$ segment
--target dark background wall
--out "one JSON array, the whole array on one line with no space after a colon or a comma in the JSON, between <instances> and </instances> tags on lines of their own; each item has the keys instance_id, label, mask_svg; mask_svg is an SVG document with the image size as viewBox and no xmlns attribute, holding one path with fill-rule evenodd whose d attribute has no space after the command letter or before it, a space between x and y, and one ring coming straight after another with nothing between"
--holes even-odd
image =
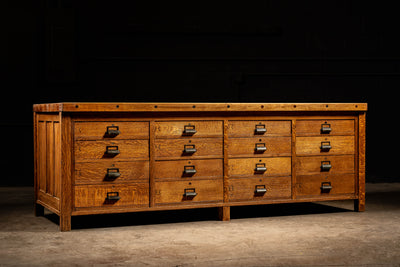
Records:
<instances>
[{"instance_id":1,"label":"dark background wall","mask_svg":"<svg viewBox=\"0 0 400 267\"><path fill-rule=\"evenodd\" d=\"M3 50L7 71L2 83L2 95L0 129L2 144L0 167L3 171L0 185L33 185L32 103L75 101L119 101L232 102L368 102L367 129L367 182L397 181L397 158L392 156L397 147L397 96L400 83L400 52L398 8L390 1L376 2L352 1L186 1L141 1L43 0L39 1L12 1L8 4L6 29L7 45Z\"/></svg>"}]
</instances>

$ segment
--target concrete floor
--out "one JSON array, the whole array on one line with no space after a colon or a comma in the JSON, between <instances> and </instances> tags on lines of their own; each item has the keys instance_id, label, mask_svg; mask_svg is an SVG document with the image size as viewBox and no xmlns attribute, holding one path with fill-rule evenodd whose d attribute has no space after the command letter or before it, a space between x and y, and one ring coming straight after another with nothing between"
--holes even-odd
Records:
<instances>
[{"instance_id":1,"label":"concrete floor","mask_svg":"<svg viewBox=\"0 0 400 267\"><path fill-rule=\"evenodd\" d=\"M84 216L73 218L73 231L60 233L58 227L58 217L48 212L44 217L33 217L33 188L0 188L0 266L400 266L400 183L391 184L367 184L367 212L357 213L352 211L353 201L343 201L320 203L269 205L231 208L231 222L217 221L217 209L204 209L180 211Z\"/></svg>"}]
</instances>

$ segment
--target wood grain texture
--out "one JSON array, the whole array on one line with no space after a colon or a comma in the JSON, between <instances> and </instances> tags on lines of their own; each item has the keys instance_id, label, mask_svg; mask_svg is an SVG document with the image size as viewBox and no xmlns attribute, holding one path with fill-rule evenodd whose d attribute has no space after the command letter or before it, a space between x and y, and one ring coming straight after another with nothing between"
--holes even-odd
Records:
<instances>
[{"instance_id":1,"label":"wood grain texture","mask_svg":"<svg viewBox=\"0 0 400 267\"><path fill-rule=\"evenodd\" d=\"M171 121L155 122L156 131L155 132L155 138L193 138L216 137L223 137L223 121L199 121L193 120L191 121ZM184 131L186 125L188 129L195 129L196 133L192 134L186 134Z\"/></svg>"},{"instance_id":2,"label":"wood grain texture","mask_svg":"<svg viewBox=\"0 0 400 267\"><path fill-rule=\"evenodd\" d=\"M357 181L358 197L354 204L356 211L365 211L365 168L366 146L366 115L367 114L363 113L358 115L358 132L359 136L358 143L358 177Z\"/></svg>"},{"instance_id":3,"label":"wood grain texture","mask_svg":"<svg viewBox=\"0 0 400 267\"><path fill-rule=\"evenodd\" d=\"M239 120L241 121L229 121L228 132L229 137L233 138L234 137L254 137L275 136L291 136L291 121L267 121L263 120L255 121ZM265 133L257 133L255 128L264 128L266 129Z\"/></svg>"},{"instance_id":4,"label":"wood grain texture","mask_svg":"<svg viewBox=\"0 0 400 267\"><path fill-rule=\"evenodd\" d=\"M229 159L229 170L230 178L260 178L274 176L291 176L291 157L275 157L273 158L233 158ZM264 172L256 171L256 166L265 166L267 170Z\"/></svg>"},{"instance_id":5,"label":"wood grain texture","mask_svg":"<svg viewBox=\"0 0 400 267\"><path fill-rule=\"evenodd\" d=\"M76 185L83 184L99 184L103 183L108 184L123 183L136 182L140 180L143 181L149 181L149 161L142 161L117 161L105 162L101 161L83 162L79 162L75 163L75 167L74 180ZM118 169L120 176L114 179L107 176L108 169L111 169L108 171L114 172Z\"/></svg>"},{"instance_id":6,"label":"wood grain texture","mask_svg":"<svg viewBox=\"0 0 400 267\"><path fill-rule=\"evenodd\" d=\"M318 174L323 173L327 174L336 173L355 173L355 167L354 163L355 163L354 155L338 155L336 156L324 156L302 157L297 157L296 162L296 166L297 170L296 171L298 175L313 174ZM331 169L325 171L321 169L322 162L325 162L325 164L330 161Z\"/></svg>"},{"instance_id":7,"label":"wood grain texture","mask_svg":"<svg viewBox=\"0 0 400 267\"><path fill-rule=\"evenodd\" d=\"M223 156L223 142L222 138L199 138L185 139L178 138L180 139L155 139L155 156L156 160L169 159L185 159L193 158L191 159L206 158L213 158L217 157L222 158ZM196 152L192 154L188 153L184 153L184 149L185 145L190 146L195 146Z\"/></svg>"},{"instance_id":8,"label":"wood grain texture","mask_svg":"<svg viewBox=\"0 0 400 267\"><path fill-rule=\"evenodd\" d=\"M76 140L108 140L131 139L149 139L149 122L118 121L102 122L92 121L83 121L79 122L74 122L74 135ZM110 129L116 129L117 126L121 134L115 136L111 135L107 135L107 127L110 127Z\"/></svg>"},{"instance_id":9,"label":"wood grain texture","mask_svg":"<svg viewBox=\"0 0 400 267\"><path fill-rule=\"evenodd\" d=\"M354 120L345 119L341 120L335 119L326 119L322 120L297 120L296 127L296 132L297 136L322 136L343 135L354 135L355 131L355 124ZM322 133L321 131L322 125L328 125L331 130L329 133Z\"/></svg>"},{"instance_id":10,"label":"wood grain texture","mask_svg":"<svg viewBox=\"0 0 400 267\"><path fill-rule=\"evenodd\" d=\"M73 103L65 103L37 104L33 105L33 110L37 112L52 112L56 111L69 112L156 112L177 111L181 112L214 111L275 111L273 112L282 111L355 111L367 111L367 103L119 103L91 103L75 102Z\"/></svg>"},{"instance_id":11,"label":"wood grain texture","mask_svg":"<svg viewBox=\"0 0 400 267\"><path fill-rule=\"evenodd\" d=\"M149 140L116 140L110 141L96 140L94 141L76 141L74 149L75 149L75 157L77 161L84 160L92 160L96 159L101 160L122 160L145 159L149 159ZM106 153L107 146L109 146L116 148L115 146L117 146L120 153L116 155L110 155Z\"/></svg>"},{"instance_id":12,"label":"wood grain texture","mask_svg":"<svg viewBox=\"0 0 400 267\"><path fill-rule=\"evenodd\" d=\"M322 174L317 174L315 175L297 175L296 194L298 198L305 197L310 197L317 196L315 197L328 196L338 194L350 194L354 195L355 191L355 174L328 174L330 175ZM321 184L327 182L331 183L332 189L325 192L321 190Z\"/></svg>"},{"instance_id":13,"label":"wood grain texture","mask_svg":"<svg viewBox=\"0 0 400 267\"><path fill-rule=\"evenodd\" d=\"M155 170L154 175L155 179L163 180L170 179L186 180L197 179L211 179L216 178L221 179L223 176L223 159L204 159L206 160L192 159L188 160L184 160L166 161L156 161L154 166ZM185 168L188 169L195 169L196 173L192 174L184 172Z\"/></svg>"},{"instance_id":14,"label":"wood grain texture","mask_svg":"<svg viewBox=\"0 0 400 267\"><path fill-rule=\"evenodd\" d=\"M189 204L199 202L223 202L223 179L214 179L212 180L200 180L178 181L174 181L156 182L155 187L156 192L155 201L156 204L175 204L179 203L184 204ZM197 195L193 197L184 197L185 190L195 191Z\"/></svg>"},{"instance_id":15,"label":"wood grain texture","mask_svg":"<svg viewBox=\"0 0 400 267\"><path fill-rule=\"evenodd\" d=\"M354 148L354 144L355 140L354 136L330 136L328 137L296 137L296 151L297 155L326 155L349 154L355 154ZM321 142L329 142L332 148L328 150L321 149Z\"/></svg>"},{"instance_id":16,"label":"wood grain texture","mask_svg":"<svg viewBox=\"0 0 400 267\"><path fill-rule=\"evenodd\" d=\"M111 208L121 206L149 206L149 187L148 183L131 183L128 185L80 185L74 187L74 200L76 208L85 207L106 207ZM113 193L118 192L120 199L118 200L107 200L107 193Z\"/></svg>"},{"instance_id":17,"label":"wood grain texture","mask_svg":"<svg viewBox=\"0 0 400 267\"><path fill-rule=\"evenodd\" d=\"M286 199L290 199L291 195L291 176L286 176L284 177L277 177L259 178L239 179L231 178L229 181L229 197L230 201L258 201L268 199L276 199L281 198ZM265 194L256 193L255 191L257 187L267 189Z\"/></svg>"},{"instance_id":18,"label":"wood grain texture","mask_svg":"<svg viewBox=\"0 0 400 267\"><path fill-rule=\"evenodd\" d=\"M268 157L275 156L273 157L286 156L291 156L291 137L253 137L251 138L230 138L228 150L228 157ZM265 144L267 150L263 152L258 152L255 150L256 144Z\"/></svg>"}]
</instances>

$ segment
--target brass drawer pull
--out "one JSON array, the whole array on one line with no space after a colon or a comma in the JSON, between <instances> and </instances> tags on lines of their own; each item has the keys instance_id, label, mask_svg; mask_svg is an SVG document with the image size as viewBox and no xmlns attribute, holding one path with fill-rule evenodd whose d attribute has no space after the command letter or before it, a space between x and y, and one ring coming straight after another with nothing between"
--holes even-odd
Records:
<instances>
[{"instance_id":1,"label":"brass drawer pull","mask_svg":"<svg viewBox=\"0 0 400 267\"><path fill-rule=\"evenodd\" d=\"M106 154L111 156L115 156L119 154L120 154L120 152L118 146L106 146L106 152L105 152Z\"/></svg>"},{"instance_id":2,"label":"brass drawer pull","mask_svg":"<svg viewBox=\"0 0 400 267\"><path fill-rule=\"evenodd\" d=\"M321 124L321 133L324 134L329 134L332 130L331 125L329 124L324 123L326 124Z\"/></svg>"},{"instance_id":3,"label":"brass drawer pull","mask_svg":"<svg viewBox=\"0 0 400 267\"><path fill-rule=\"evenodd\" d=\"M192 175L196 174L197 171L196 170L194 165L186 165L185 164L183 173L187 175Z\"/></svg>"},{"instance_id":4,"label":"brass drawer pull","mask_svg":"<svg viewBox=\"0 0 400 267\"><path fill-rule=\"evenodd\" d=\"M120 171L119 173L119 168L107 168L107 173L106 175L107 179L112 180L113 180L121 176Z\"/></svg>"},{"instance_id":5,"label":"brass drawer pull","mask_svg":"<svg viewBox=\"0 0 400 267\"><path fill-rule=\"evenodd\" d=\"M119 192L107 192L107 195L106 200L111 201L116 201L120 200Z\"/></svg>"},{"instance_id":6,"label":"brass drawer pull","mask_svg":"<svg viewBox=\"0 0 400 267\"><path fill-rule=\"evenodd\" d=\"M326 142L321 142L321 147L319 148L323 151L329 151L332 147L330 143L330 141L324 141Z\"/></svg>"},{"instance_id":7,"label":"brass drawer pull","mask_svg":"<svg viewBox=\"0 0 400 267\"><path fill-rule=\"evenodd\" d=\"M197 148L196 150L195 145L184 145L184 148L183 153L186 154L193 154L193 153L197 152Z\"/></svg>"},{"instance_id":8,"label":"brass drawer pull","mask_svg":"<svg viewBox=\"0 0 400 267\"><path fill-rule=\"evenodd\" d=\"M195 190L195 188L186 188L188 189L184 189L184 197L189 198L195 198L193 197L197 196L197 194Z\"/></svg>"},{"instance_id":9,"label":"brass drawer pull","mask_svg":"<svg viewBox=\"0 0 400 267\"><path fill-rule=\"evenodd\" d=\"M265 143L256 143L255 146L255 152L258 152L262 153L266 151L267 149Z\"/></svg>"},{"instance_id":10,"label":"brass drawer pull","mask_svg":"<svg viewBox=\"0 0 400 267\"><path fill-rule=\"evenodd\" d=\"M321 161L321 171L329 171L332 167L331 162L329 161Z\"/></svg>"},{"instance_id":11,"label":"brass drawer pull","mask_svg":"<svg viewBox=\"0 0 400 267\"><path fill-rule=\"evenodd\" d=\"M265 163L256 163L256 166L254 171L257 173L263 173L267 171L267 169L265 165Z\"/></svg>"},{"instance_id":12,"label":"brass drawer pull","mask_svg":"<svg viewBox=\"0 0 400 267\"><path fill-rule=\"evenodd\" d=\"M263 195L264 194L268 191L267 190L265 186L266 185L256 185L255 188L255 194Z\"/></svg>"},{"instance_id":13,"label":"brass drawer pull","mask_svg":"<svg viewBox=\"0 0 400 267\"><path fill-rule=\"evenodd\" d=\"M195 125L192 125L188 124L190 125L185 125L184 127L183 134L188 135L193 135L197 132L195 128Z\"/></svg>"},{"instance_id":14,"label":"brass drawer pull","mask_svg":"<svg viewBox=\"0 0 400 267\"><path fill-rule=\"evenodd\" d=\"M259 125L255 125L255 134L263 134L267 132L267 129L265 128L265 124L257 124Z\"/></svg>"},{"instance_id":15,"label":"brass drawer pull","mask_svg":"<svg viewBox=\"0 0 400 267\"><path fill-rule=\"evenodd\" d=\"M321 191L324 192L329 192L332 188L331 182L322 182L321 185Z\"/></svg>"},{"instance_id":16,"label":"brass drawer pull","mask_svg":"<svg viewBox=\"0 0 400 267\"><path fill-rule=\"evenodd\" d=\"M107 126L106 136L109 137L114 137L120 134L121 132L119 130L119 126L115 126L114 125L110 126Z\"/></svg>"}]
</instances>

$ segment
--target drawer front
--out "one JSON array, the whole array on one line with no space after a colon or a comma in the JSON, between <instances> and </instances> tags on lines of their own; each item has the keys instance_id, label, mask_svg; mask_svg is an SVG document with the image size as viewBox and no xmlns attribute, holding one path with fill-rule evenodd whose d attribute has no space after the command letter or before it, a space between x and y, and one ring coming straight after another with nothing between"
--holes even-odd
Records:
<instances>
[{"instance_id":1,"label":"drawer front","mask_svg":"<svg viewBox=\"0 0 400 267\"><path fill-rule=\"evenodd\" d=\"M138 181L138 180L145 181L149 179L149 161L114 162L108 163L98 161L94 161L92 162L79 162L75 163L75 184L84 184L107 183L107 184L114 183L122 183Z\"/></svg>"},{"instance_id":2,"label":"drawer front","mask_svg":"<svg viewBox=\"0 0 400 267\"><path fill-rule=\"evenodd\" d=\"M229 159L229 170L228 168L229 177L234 178L241 178L245 177L252 178L260 177L281 176L291 176L291 157L277 157L275 158L239 158Z\"/></svg>"},{"instance_id":3,"label":"drawer front","mask_svg":"<svg viewBox=\"0 0 400 267\"><path fill-rule=\"evenodd\" d=\"M229 140L228 156L235 157L252 157L275 156L291 156L291 137L258 137L254 138L233 138Z\"/></svg>"},{"instance_id":4,"label":"drawer front","mask_svg":"<svg viewBox=\"0 0 400 267\"><path fill-rule=\"evenodd\" d=\"M133 183L135 184L123 185L82 185L74 187L75 191L74 204L75 208L98 207L104 207L127 206L149 206L149 183Z\"/></svg>"},{"instance_id":5,"label":"drawer front","mask_svg":"<svg viewBox=\"0 0 400 267\"><path fill-rule=\"evenodd\" d=\"M268 136L291 136L291 121L229 121L228 132L228 137L247 137Z\"/></svg>"},{"instance_id":6,"label":"drawer front","mask_svg":"<svg viewBox=\"0 0 400 267\"><path fill-rule=\"evenodd\" d=\"M319 174L316 175L299 175L296 177L297 181L296 188L297 193L296 194L298 198L300 197L325 196L345 194L355 194L355 174L333 174L329 175Z\"/></svg>"},{"instance_id":7,"label":"drawer front","mask_svg":"<svg viewBox=\"0 0 400 267\"><path fill-rule=\"evenodd\" d=\"M297 157L296 162L296 171L298 175L311 174L317 174L321 173L325 174L338 173L355 173L355 160L354 155L344 155L342 156L324 156L302 157Z\"/></svg>"},{"instance_id":8,"label":"drawer front","mask_svg":"<svg viewBox=\"0 0 400 267\"><path fill-rule=\"evenodd\" d=\"M253 200L255 201L259 200L276 199L287 199L291 198L291 177L290 176L286 177L279 177L257 178L241 179L241 178L229 180L229 201Z\"/></svg>"},{"instance_id":9,"label":"drawer front","mask_svg":"<svg viewBox=\"0 0 400 267\"><path fill-rule=\"evenodd\" d=\"M223 143L222 138L199 138L195 139L155 139L155 159L163 159L198 158L202 158L223 157Z\"/></svg>"},{"instance_id":10,"label":"drawer front","mask_svg":"<svg viewBox=\"0 0 400 267\"><path fill-rule=\"evenodd\" d=\"M141 159L149 159L149 140L126 140L106 141L100 140L98 141L75 141L75 156L76 160L108 159L118 160Z\"/></svg>"},{"instance_id":11,"label":"drawer front","mask_svg":"<svg viewBox=\"0 0 400 267\"><path fill-rule=\"evenodd\" d=\"M157 179L188 179L221 178L223 177L223 159L207 159L205 160L187 160L165 161L156 161L155 164L154 177Z\"/></svg>"},{"instance_id":12,"label":"drawer front","mask_svg":"<svg viewBox=\"0 0 400 267\"><path fill-rule=\"evenodd\" d=\"M296 123L296 135L298 136L333 135L354 135L355 131L355 124L354 120L298 120Z\"/></svg>"},{"instance_id":13,"label":"drawer front","mask_svg":"<svg viewBox=\"0 0 400 267\"><path fill-rule=\"evenodd\" d=\"M223 121L164 121L162 122L155 122L155 128L156 126L155 135L156 138L186 138L209 137L223 137Z\"/></svg>"},{"instance_id":14,"label":"drawer front","mask_svg":"<svg viewBox=\"0 0 400 267\"><path fill-rule=\"evenodd\" d=\"M110 139L114 140L123 139L149 139L149 122L131 122L123 121L97 122L74 122L74 135L76 140L95 140Z\"/></svg>"},{"instance_id":15,"label":"drawer front","mask_svg":"<svg viewBox=\"0 0 400 267\"><path fill-rule=\"evenodd\" d=\"M296 137L296 155L320 155L343 154L354 154L355 148L355 143L354 136L332 136L328 137Z\"/></svg>"},{"instance_id":16,"label":"drawer front","mask_svg":"<svg viewBox=\"0 0 400 267\"><path fill-rule=\"evenodd\" d=\"M171 181L155 182L155 193L156 191L155 200L155 204L178 204L176 203L189 204L195 202L222 202L223 198L223 183L222 179L217 179L213 180L201 180L179 181Z\"/></svg>"}]
</instances>

